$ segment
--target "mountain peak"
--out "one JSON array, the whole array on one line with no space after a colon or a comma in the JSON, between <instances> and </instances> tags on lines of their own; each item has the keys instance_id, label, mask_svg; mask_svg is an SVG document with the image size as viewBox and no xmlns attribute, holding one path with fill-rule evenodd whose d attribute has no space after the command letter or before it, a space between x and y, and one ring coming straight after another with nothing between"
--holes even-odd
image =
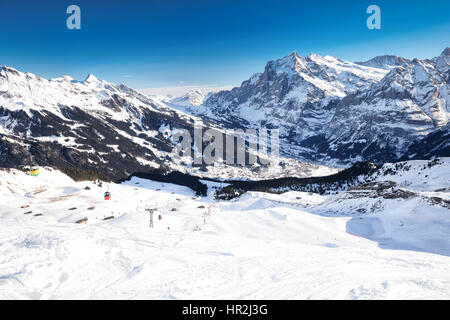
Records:
<instances>
[{"instance_id":1,"label":"mountain peak","mask_svg":"<svg viewBox=\"0 0 450 320\"><path fill-rule=\"evenodd\" d=\"M93 74L89 74L84 81L85 82L90 83L99 81L97 77L96 78Z\"/></svg>"},{"instance_id":2,"label":"mountain peak","mask_svg":"<svg viewBox=\"0 0 450 320\"><path fill-rule=\"evenodd\" d=\"M447 47L441 54L441 56L450 56L450 47Z\"/></svg>"},{"instance_id":3,"label":"mountain peak","mask_svg":"<svg viewBox=\"0 0 450 320\"><path fill-rule=\"evenodd\" d=\"M280 59L272 61L269 61L266 67L272 68L280 70L289 70L294 71L294 72L298 70L302 64L302 59L298 54L296 51L291 52L291 53Z\"/></svg>"},{"instance_id":4,"label":"mountain peak","mask_svg":"<svg viewBox=\"0 0 450 320\"><path fill-rule=\"evenodd\" d=\"M297 52L298 51L293 50L295 51L293 51L288 55L289 57L300 58L300 57Z\"/></svg>"}]
</instances>

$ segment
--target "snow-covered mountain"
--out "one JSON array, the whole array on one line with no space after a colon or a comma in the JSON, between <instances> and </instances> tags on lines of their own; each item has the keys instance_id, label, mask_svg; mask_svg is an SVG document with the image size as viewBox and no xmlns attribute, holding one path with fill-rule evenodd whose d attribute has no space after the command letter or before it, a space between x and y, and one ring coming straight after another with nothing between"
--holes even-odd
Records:
<instances>
[{"instance_id":1,"label":"snow-covered mountain","mask_svg":"<svg viewBox=\"0 0 450 320\"><path fill-rule=\"evenodd\" d=\"M177 97L171 100L170 103L176 105L189 107L190 106L197 106L202 105L206 96L201 89L194 89L196 90L191 90L184 95L180 97Z\"/></svg>"},{"instance_id":2,"label":"snow-covered mountain","mask_svg":"<svg viewBox=\"0 0 450 320\"><path fill-rule=\"evenodd\" d=\"M304 163L284 158L284 168L275 163L270 169L237 167L224 164L208 168L188 166L174 161L172 151L174 143L172 133L179 129L185 129L192 131L194 126L221 129L213 123L187 114L170 107L159 99L144 95L124 85L115 85L90 75L83 81L78 81L67 76L48 80L4 66L0 70L0 167L14 167L33 164L95 170L110 178L121 179L133 173L152 169L188 171L202 176L235 177L244 177L269 176L291 174L299 176L314 174L327 174L333 171L318 165Z\"/></svg>"},{"instance_id":3,"label":"snow-covered mountain","mask_svg":"<svg viewBox=\"0 0 450 320\"><path fill-rule=\"evenodd\" d=\"M450 56L444 52L441 56L433 60L419 60L415 59L406 65L393 68L382 80L369 86L366 90L356 92L345 97L337 104L331 121L327 124L327 128L310 140L303 143L307 147L310 141L314 141L315 149L325 157L329 157L345 159L366 159L378 161L390 161L402 156L413 142L441 128L445 128L450 118L450 91L449 72Z\"/></svg>"},{"instance_id":4,"label":"snow-covered mountain","mask_svg":"<svg viewBox=\"0 0 450 320\"><path fill-rule=\"evenodd\" d=\"M440 56L429 60L410 60L393 56L376 57L366 62L353 63L327 56L312 54L304 58L294 52L281 59L268 62L263 73L257 73L238 87L209 96L197 114L212 118L226 126L234 127L239 126L279 128L285 145L282 151L293 157L331 163L340 162L348 163L358 160L391 161L404 155L410 145L415 141L423 138L437 130L445 129L448 122L450 109L449 99L450 95L450 49L446 48ZM436 155L449 156L445 153L441 155L438 149Z\"/></svg>"},{"instance_id":5,"label":"snow-covered mountain","mask_svg":"<svg viewBox=\"0 0 450 320\"><path fill-rule=\"evenodd\" d=\"M339 60L329 56L322 57L313 53L304 59L294 52L281 59L268 62L263 73L257 73L248 80L243 82L241 86L228 91L223 91L211 95L205 102L205 107L210 115L232 124L239 123L250 125L262 126L266 125L278 127L282 130L282 134L288 135L295 126L306 137L330 120L331 114L328 109L331 103L381 80L388 71L358 65L350 62Z\"/></svg>"}]
</instances>

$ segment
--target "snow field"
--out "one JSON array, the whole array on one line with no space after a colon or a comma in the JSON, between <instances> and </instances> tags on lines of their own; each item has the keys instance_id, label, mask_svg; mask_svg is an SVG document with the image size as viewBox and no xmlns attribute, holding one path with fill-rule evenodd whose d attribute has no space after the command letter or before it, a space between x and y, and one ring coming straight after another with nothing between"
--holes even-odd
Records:
<instances>
[{"instance_id":1,"label":"snow field","mask_svg":"<svg viewBox=\"0 0 450 320\"><path fill-rule=\"evenodd\" d=\"M216 202L211 193L206 198L196 197L189 188L135 178L120 185L103 183L102 188L90 182L75 182L56 170L42 168L40 177L31 177L19 171L0 171L0 194L3 200L0 207L0 299L206 299L450 299L450 222L448 209L431 205L416 198L400 201L384 199L384 206L374 213L359 215L349 212L349 201L335 202L337 196L323 196L301 192L287 192L280 195L250 192L232 201ZM149 229L149 216L145 207L155 208L153 229ZM109 188L112 200L103 201L103 192ZM88 220L85 225L74 223L86 216ZM112 215L115 219L101 220ZM363 205L367 199L358 199Z\"/></svg>"}]
</instances>

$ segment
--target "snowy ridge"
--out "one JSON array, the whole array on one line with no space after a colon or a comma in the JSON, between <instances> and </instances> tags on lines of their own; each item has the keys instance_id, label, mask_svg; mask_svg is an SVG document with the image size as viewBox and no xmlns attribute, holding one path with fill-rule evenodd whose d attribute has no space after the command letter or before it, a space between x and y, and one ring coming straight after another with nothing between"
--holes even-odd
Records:
<instances>
[{"instance_id":1,"label":"snowy ridge","mask_svg":"<svg viewBox=\"0 0 450 320\"><path fill-rule=\"evenodd\" d=\"M109 116L119 120L127 119L131 116L122 108L116 110L110 108L105 104L117 94L120 98L128 98L131 104L141 104L148 108L160 111L168 111L168 108L156 99L142 95L131 89L123 85L117 86L106 81L97 79L93 74L88 75L84 81L78 81L68 76L48 80L43 78L38 77L30 73L23 73L11 67L3 66L0 72L0 105L7 106L11 111L22 110L29 114L30 110L34 110L38 111L45 110L53 112L63 116L60 112L59 105L72 106L78 106L81 108L99 112L107 113Z\"/></svg>"}]
</instances>

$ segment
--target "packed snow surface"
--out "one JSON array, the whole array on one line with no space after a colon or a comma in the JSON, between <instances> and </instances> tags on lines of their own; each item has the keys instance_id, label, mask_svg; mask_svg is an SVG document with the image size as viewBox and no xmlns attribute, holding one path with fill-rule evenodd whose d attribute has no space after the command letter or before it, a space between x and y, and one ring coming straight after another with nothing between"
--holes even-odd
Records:
<instances>
[{"instance_id":1,"label":"packed snow surface","mask_svg":"<svg viewBox=\"0 0 450 320\"><path fill-rule=\"evenodd\" d=\"M354 205L367 206L374 200L365 197L345 199L345 192L326 196L292 191L281 194L248 193L232 201L215 201L213 195L215 183L206 182L209 186L209 197L197 197L192 190L185 187L135 178L122 184L75 182L57 170L41 168L39 177L31 177L20 171L0 171L0 299L217 299L450 299L450 212L448 208L430 203L425 199L439 187L437 194L448 199L449 173L449 158L439 166L424 170L440 170L439 185L433 180L433 188L413 189L423 196L406 199L375 199L383 203L371 212L357 214L351 211ZM415 186L412 170L395 177L402 187ZM145 208L157 209L153 215L154 228L149 227L150 215ZM111 191L111 201L103 200L103 192Z\"/></svg>"}]
</instances>

